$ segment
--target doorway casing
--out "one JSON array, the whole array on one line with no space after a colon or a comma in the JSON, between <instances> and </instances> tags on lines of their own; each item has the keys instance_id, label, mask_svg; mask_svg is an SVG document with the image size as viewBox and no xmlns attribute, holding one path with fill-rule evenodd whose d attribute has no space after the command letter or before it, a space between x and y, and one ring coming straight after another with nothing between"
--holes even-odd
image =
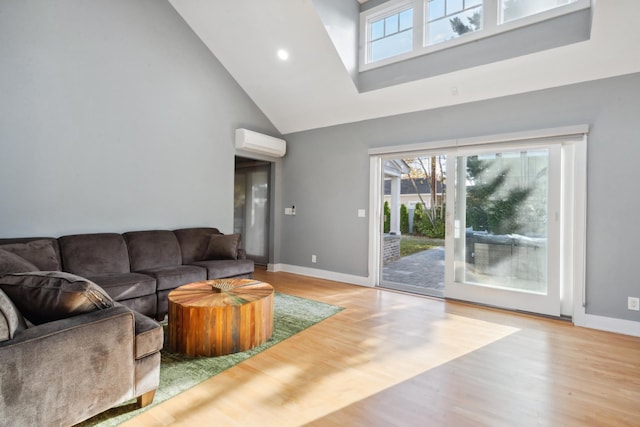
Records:
<instances>
[{"instance_id":1,"label":"doorway casing","mask_svg":"<svg viewBox=\"0 0 640 427\"><path fill-rule=\"evenodd\" d=\"M271 162L271 170L269 186L270 187L269 230L268 257L267 270L274 271L275 260L280 259L280 251L279 247L276 243L276 237L280 232L282 217L276 213L282 212L282 200L281 196L282 182L282 158L278 158L235 148L235 156L254 160Z\"/></svg>"}]
</instances>

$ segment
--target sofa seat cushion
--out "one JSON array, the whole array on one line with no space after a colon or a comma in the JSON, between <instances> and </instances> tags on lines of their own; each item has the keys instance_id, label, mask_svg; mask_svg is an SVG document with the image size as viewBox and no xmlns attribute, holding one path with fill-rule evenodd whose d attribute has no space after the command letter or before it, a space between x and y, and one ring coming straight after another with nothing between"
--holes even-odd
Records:
<instances>
[{"instance_id":1,"label":"sofa seat cushion","mask_svg":"<svg viewBox=\"0 0 640 427\"><path fill-rule=\"evenodd\" d=\"M35 271L40 270L34 264L19 256L14 253L0 249L0 275L8 273L17 273Z\"/></svg>"},{"instance_id":2,"label":"sofa seat cushion","mask_svg":"<svg viewBox=\"0 0 640 427\"><path fill-rule=\"evenodd\" d=\"M254 264L253 260L248 260L213 260L193 262L192 264L207 269L207 279L211 280L214 279L225 278L244 275L248 275L252 276L254 271Z\"/></svg>"},{"instance_id":3,"label":"sofa seat cushion","mask_svg":"<svg viewBox=\"0 0 640 427\"><path fill-rule=\"evenodd\" d=\"M12 301L23 315L33 324L41 324L115 306L114 302L105 291L96 284L82 277L67 273L51 271L33 272L8 274L0 278L0 287Z\"/></svg>"},{"instance_id":4,"label":"sofa seat cushion","mask_svg":"<svg viewBox=\"0 0 640 427\"><path fill-rule=\"evenodd\" d=\"M140 359L152 354L160 351L163 346L164 335L162 326L155 321L144 315L134 311L135 327L135 359Z\"/></svg>"},{"instance_id":5,"label":"sofa seat cushion","mask_svg":"<svg viewBox=\"0 0 640 427\"><path fill-rule=\"evenodd\" d=\"M13 253L28 261L38 268L35 270L52 271L60 271L60 264L56 250L51 239L40 239L22 243L13 243L0 245L0 249Z\"/></svg>"},{"instance_id":6,"label":"sofa seat cushion","mask_svg":"<svg viewBox=\"0 0 640 427\"><path fill-rule=\"evenodd\" d=\"M13 338L16 332L26 329L26 323L21 314L7 295L0 289L0 342L8 340Z\"/></svg>"},{"instance_id":7,"label":"sofa seat cushion","mask_svg":"<svg viewBox=\"0 0 640 427\"><path fill-rule=\"evenodd\" d=\"M202 267L191 265L176 265L174 266L170 266L144 270L139 272L155 278L157 283L156 290L162 290L173 289L179 286L193 282L202 281L207 279L207 270Z\"/></svg>"},{"instance_id":8,"label":"sofa seat cushion","mask_svg":"<svg viewBox=\"0 0 640 427\"><path fill-rule=\"evenodd\" d=\"M135 298L143 296L156 294L156 280L150 276L138 273L114 273L87 277L91 280L100 285L110 297L117 301Z\"/></svg>"}]
</instances>

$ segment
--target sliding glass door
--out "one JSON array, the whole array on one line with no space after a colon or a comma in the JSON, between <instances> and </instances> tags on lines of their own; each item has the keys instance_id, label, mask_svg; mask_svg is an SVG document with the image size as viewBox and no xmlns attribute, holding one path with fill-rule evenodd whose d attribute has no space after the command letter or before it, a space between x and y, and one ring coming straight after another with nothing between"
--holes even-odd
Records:
<instances>
[{"instance_id":1,"label":"sliding glass door","mask_svg":"<svg viewBox=\"0 0 640 427\"><path fill-rule=\"evenodd\" d=\"M448 158L447 166L448 176L447 207L447 229L447 268L446 297L508 308L557 316L561 315L560 286L560 241L561 145L536 146L460 149Z\"/></svg>"}]
</instances>

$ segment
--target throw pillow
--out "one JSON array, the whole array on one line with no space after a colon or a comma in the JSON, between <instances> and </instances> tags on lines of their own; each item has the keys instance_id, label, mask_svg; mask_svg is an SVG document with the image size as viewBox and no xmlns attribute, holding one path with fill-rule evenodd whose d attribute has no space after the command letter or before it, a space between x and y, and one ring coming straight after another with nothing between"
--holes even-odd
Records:
<instances>
[{"instance_id":1,"label":"throw pillow","mask_svg":"<svg viewBox=\"0 0 640 427\"><path fill-rule=\"evenodd\" d=\"M11 252L0 249L0 275L8 273L20 273L24 272L37 271L39 270L35 265L21 257Z\"/></svg>"},{"instance_id":2,"label":"throw pillow","mask_svg":"<svg viewBox=\"0 0 640 427\"><path fill-rule=\"evenodd\" d=\"M44 239L36 240L25 243L16 243L0 245L0 249L2 249L15 254L25 259L38 267L39 270L48 271L56 271L60 270L60 264L55 250L52 241Z\"/></svg>"},{"instance_id":3,"label":"throw pillow","mask_svg":"<svg viewBox=\"0 0 640 427\"><path fill-rule=\"evenodd\" d=\"M114 306L114 302L100 286L84 278L69 273L53 271L43 271L41 272L32 272L8 274L0 278L0 287L14 303L25 318L35 324L40 324Z\"/></svg>"},{"instance_id":4,"label":"throw pillow","mask_svg":"<svg viewBox=\"0 0 640 427\"><path fill-rule=\"evenodd\" d=\"M210 238L208 246L205 255L205 260L228 259L234 260L237 259L237 251L241 236L240 234L232 234L228 235L220 234L212 234Z\"/></svg>"}]
</instances>

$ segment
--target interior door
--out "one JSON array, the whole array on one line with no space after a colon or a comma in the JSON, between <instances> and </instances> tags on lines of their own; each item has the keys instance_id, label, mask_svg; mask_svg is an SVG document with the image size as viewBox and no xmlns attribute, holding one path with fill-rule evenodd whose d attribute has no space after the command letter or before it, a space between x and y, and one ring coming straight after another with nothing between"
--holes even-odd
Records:
<instances>
[{"instance_id":1,"label":"interior door","mask_svg":"<svg viewBox=\"0 0 640 427\"><path fill-rule=\"evenodd\" d=\"M448 186L454 186L447 193L447 251L445 297L554 316L561 315L560 282L560 240L561 146L536 144L535 146L472 148L458 150L447 158Z\"/></svg>"}]
</instances>

